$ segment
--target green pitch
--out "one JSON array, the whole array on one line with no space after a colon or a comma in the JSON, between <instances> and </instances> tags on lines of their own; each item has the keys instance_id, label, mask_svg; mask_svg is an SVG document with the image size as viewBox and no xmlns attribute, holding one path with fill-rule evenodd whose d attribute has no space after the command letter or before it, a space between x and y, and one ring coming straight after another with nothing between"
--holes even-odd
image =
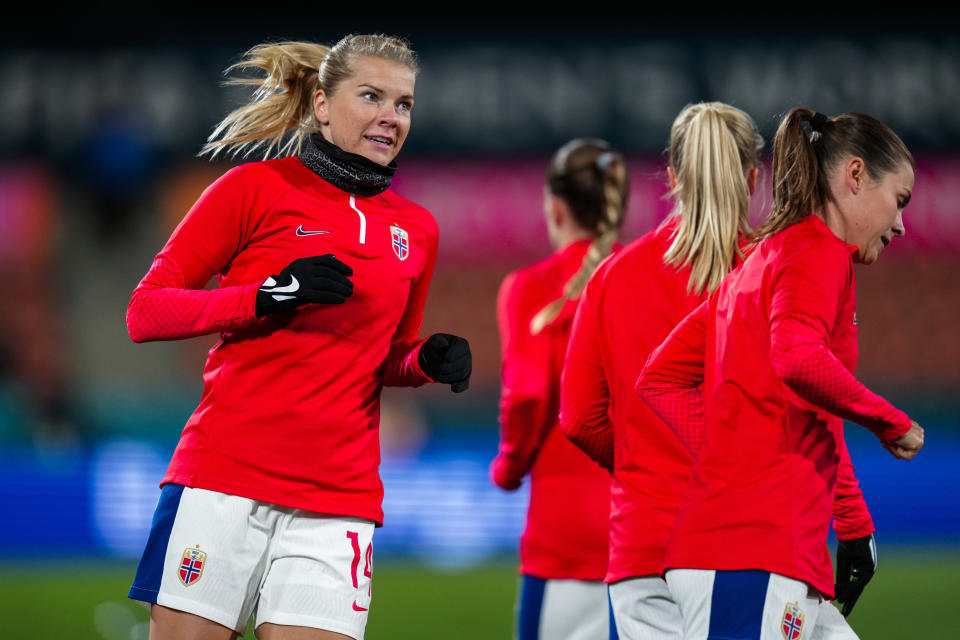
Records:
<instances>
[{"instance_id":1,"label":"green pitch","mask_svg":"<svg viewBox=\"0 0 960 640\"><path fill-rule=\"evenodd\" d=\"M30 640L69 638L76 640L147 640L147 612L124 598L134 567L74 563L66 568L47 563L0 566L0 610L4 613L0 637ZM382 563L375 568L374 595L366 636L369 640L417 638L502 639L512 638L512 612L517 578L512 564L500 564L462 572L440 572L419 567ZM954 551L939 553L889 553L881 558L880 569L851 616L851 624L864 640L956 637L957 626L951 611L960 598L960 552Z\"/></svg>"}]
</instances>

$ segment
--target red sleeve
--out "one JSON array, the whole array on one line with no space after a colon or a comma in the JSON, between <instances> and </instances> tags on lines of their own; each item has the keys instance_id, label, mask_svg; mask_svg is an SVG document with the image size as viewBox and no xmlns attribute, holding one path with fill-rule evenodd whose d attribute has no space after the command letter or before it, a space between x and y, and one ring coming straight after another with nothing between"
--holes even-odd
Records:
<instances>
[{"instance_id":1,"label":"red sleeve","mask_svg":"<svg viewBox=\"0 0 960 640\"><path fill-rule=\"evenodd\" d=\"M413 282L404 313L391 340L391 345L385 362L384 385L416 387L428 382L435 382L421 370L418 359L420 348L425 340L418 337L422 324L425 304L436 261L438 242L438 235L436 227L431 216L428 230L427 247L428 254L423 270Z\"/></svg>"},{"instance_id":2,"label":"red sleeve","mask_svg":"<svg viewBox=\"0 0 960 640\"><path fill-rule=\"evenodd\" d=\"M250 182L250 164L233 169L209 186L178 226L132 295L127 311L128 332L134 341L173 340L238 329L256 323L255 310L256 293L260 283L209 290L202 289L213 275L225 269L250 237L253 199L246 185Z\"/></svg>"},{"instance_id":3,"label":"red sleeve","mask_svg":"<svg viewBox=\"0 0 960 640\"><path fill-rule=\"evenodd\" d=\"M837 358L827 346L843 296L850 295L852 266L848 255L838 251L803 250L797 252L786 261L775 285L770 309L771 342L770 360L776 375L801 398L838 416L866 426L882 440L894 440L905 434L911 427L911 419L884 399L868 390Z\"/></svg>"},{"instance_id":4,"label":"red sleeve","mask_svg":"<svg viewBox=\"0 0 960 640\"><path fill-rule=\"evenodd\" d=\"M663 343L651 353L636 384L636 391L648 405L676 434L691 454L696 458L703 442L704 419L704 407L701 387L704 377L704 365L706 345L706 321L710 303L709 298L676 326Z\"/></svg>"},{"instance_id":5,"label":"red sleeve","mask_svg":"<svg viewBox=\"0 0 960 640\"><path fill-rule=\"evenodd\" d=\"M866 536L874 532L875 528L857 479L854 474L854 469L844 440L841 433L840 444L840 456L833 512L833 524L836 535L839 540L850 540Z\"/></svg>"},{"instance_id":6,"label":"red sleeve","mask_svg":"<svg viewBox=\"0 0 960 640\"><path fill-rule=\"evenodd\" d=\"M550 353L549 333L545 331L535 335L531 334L529 322L539 309L531 308L531 301L543 300L544 296L532 293L538 283L530 280L525 281L512 274L502 282L497 301L498 326L501 338L502 362L502 383L500 409L501 436L498 454L491 464L490 471L492 482L505 489L512 490L518 488L523 477L530 470L538 451L556 419L555 415L550 415L547 407L551 382L549 369Z\"/></svg>"},{"instance_id":7,"label":"red sleeve","mask_svg":"<svg viewBox=\"0 0 960 640\"><path fill-rule=\"evenodd\" d=\"M610 406L610 391L602 361L603 349L600 338L601 325L598 320L597 303L593 288L597 286L598 278L594 277L583 292L574 320L561 378L560 405L560 425L567 437L590 457L603 467L612 472L614 465L614 428L609 414Z\"/></svg>"}]
</instances>

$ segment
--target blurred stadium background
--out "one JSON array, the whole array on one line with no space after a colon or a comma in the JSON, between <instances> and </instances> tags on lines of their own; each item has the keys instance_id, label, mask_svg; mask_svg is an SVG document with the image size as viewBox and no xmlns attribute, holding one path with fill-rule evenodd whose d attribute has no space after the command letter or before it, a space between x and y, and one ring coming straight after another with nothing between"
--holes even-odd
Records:
<instances>
[{"instance_id":1,"label":"blurred stadium background","mask_svg":"<svg viewBox=\"0 0 960 640\"><path fill-rule=\"evenodd\" d=\"M632 194L625 235L628 241L656 225L667 211L663 150L673 116L691 100L725 100L753 114L769 144L779 115L799 103L827 112L865 111L891 124L916 154L918 173L914 197L905 215L907 238L894 243L874 267L858 270L859 376L919 420L930 437L922 454L910 465L894 461L861 427L848 426L850 449L878 529L882 568L850 619L863 638L957 637L949 612L960 596L960 331L960 38L948 26L926 18L910 24L851 16L834 22L814 16L743 23L728 16L677 25L666 13L598 20L472 18L467 21L405 18L288 20L194 14L190 20L99 2L98 11L37 29L8 21L0 46L0 464L0 635L10 638L146 639L146 612L124 599L159 491L156 487L186 419L199 399L201 366L213 339L133 345L123 319L130 293L177 222L205 186L232 165L194 158L210 129L243 95L221 86L221 72L247 48L267 39L334 41L347 32L387 32L409 37L422 62L412 133L400 157L395 191L431 209L441 228L441 247L422 332L446 331L469 337L476 366L470 392L456 397L444 387L386 391L382 430L386 523L376 536L377 581L368 637L504 638L511 634L516 542L524 521L526 492L498 493L487 482L486 465L496 451L499 349L493 302L506 272L548 255L540 202L545 164L554 149L572 136L603 136L628 154ZM757 217L765 213L770 196L753 203Z\"/></svg>"}]
</instances>

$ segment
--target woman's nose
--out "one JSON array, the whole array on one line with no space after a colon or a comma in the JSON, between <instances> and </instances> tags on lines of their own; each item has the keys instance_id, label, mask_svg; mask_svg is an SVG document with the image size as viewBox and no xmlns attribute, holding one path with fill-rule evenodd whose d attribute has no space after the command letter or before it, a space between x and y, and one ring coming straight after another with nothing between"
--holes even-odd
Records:
<instances>
[{"instance_id":1,"label":"woman's nose","mask_svg":"<svg viewBox=\"0 0 960 640\"><path fill-rule=\"evenodd\" d=\"M902 214L898 213L893 226L892 230L896 236L901 236L905 235L905 229L902 218Z\"/></svg>"},{"instance_id":2,"label":"woman's nose","mask_svg":"<svg viewBox=\"0 0 960 640\"><path fill-rule=\"evenodd\" d=\"M394 106L391 104L384 104L380 111L380 122L387 123L391 124L396 121L397 115Z\"/></svg>"}]
</instances>

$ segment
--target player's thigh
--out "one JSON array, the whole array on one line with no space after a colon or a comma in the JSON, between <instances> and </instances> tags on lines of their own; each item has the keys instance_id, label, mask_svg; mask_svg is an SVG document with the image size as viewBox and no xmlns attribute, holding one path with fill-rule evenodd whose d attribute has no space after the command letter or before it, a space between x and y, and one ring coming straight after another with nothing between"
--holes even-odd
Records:
<instances>
[{"instance_id":1,"label":"player's thigh","mask_svg":"<svg viewBox=\"0 0 960 640\"><path fill-rule=\"evenodd\" d=\"M763 630L760 640L798 640L811 637L820 621L821 606L825 604L817 591L804 582L771 572L764 609Z\"/></svg>"},{"instance_id":2,"label":"player's thigh","mask_svg":"<svg viewBox=\"0 0 960 640\"><path fill-rule=\"evenodd\" d=\"M664 640L683 640L683 622L680 610L669 591L666 583L660 576L642 576L623 580L609 586L610 599L619 637L623 640L644 640L650 638L656 638Z\"/></svg>"},{"instance_id":3,"label":"player's thigh","mask_svg":"<svg viewBox=\"0 0 960 640\"><path fill-rule=\"evenodd\" d=\"M203 617L158 605L152 605L150 613L150 640L235 640L240 636L236 631Z\"/></svg>"},{"instance_id":4,"label":"player's thigh","mask_svg":"<svg viewBox=\"0 0 960 640\"><path fill-rule=\"evenodd\" d=\"M611 619L606 585L599 581L566 580L560 579L543 579L531 576L522 576L517 609L517 639L522 640L583 640L606 639L611 637Z\"/></svg>"},{"instance_id":5,"label":"player's thigh","mask_svg":"<svg viewBox=\"0 0 960 640\"><path fill-rule=\"evenodd\" d=\"M349 640L351 637L347 635L331 631L299 626L294 626L278 625L270 623L265 623L256 628L256 634L257 640Z\"/></svg>"},{"instance_id":6,"label":"player's thigh","mask_svg":"<svg viewBox=\"0 0 960 640\"><path fill-rule=\"evenodd\" d=\"M859 638L850 626L839 610L830 601L823 601L818 608L819 612L817 617L812 640L859 640Z\"/></svg>"},{"instance_id":7,"label":"player's thigh","mask_svg":"<svg viewBox=\"0 0 960 640\"><path fill-rule=\"evenodd\" d=\"M299 633L312 638L315 630L331 632L362 640L372 599L373 543L374 522L365 519L293 510L277 529L271 549L269 565L261 588L255 626L274 634ZM302 631L288 628L303 627Z\"/></svg>"},{"instance_id":8,"label":"player's thigh","mask_svg":"<svg viewBox=\"0 0 960 640\"><path fill-rule=\"evenodd\" d=\"M162 491L147 544L129 595L132 599L199 616L240 633L244 631L255 604L269 551L270 531L279 514L273 506L232 495L169 484ZM167 623L180 625L182 621L161 612L157 618L152 617L151 627L164 636Z\"/></svg>"},{"instance_id":9,"label":"player's thigh","mask_svg":"<svg viewBox=\"0 0 960 640\"><path fill-rule=\"evenodd\" d=\"M684 636L687 640L709 640L722 638L726 640L798 640L805 635L809 637L815 625L820 603L819 595L803 582L761 570L726 571L684 569L667 571L666 578L669 588L680 609L683 618Z\"/></svg>"}]
</instances>

